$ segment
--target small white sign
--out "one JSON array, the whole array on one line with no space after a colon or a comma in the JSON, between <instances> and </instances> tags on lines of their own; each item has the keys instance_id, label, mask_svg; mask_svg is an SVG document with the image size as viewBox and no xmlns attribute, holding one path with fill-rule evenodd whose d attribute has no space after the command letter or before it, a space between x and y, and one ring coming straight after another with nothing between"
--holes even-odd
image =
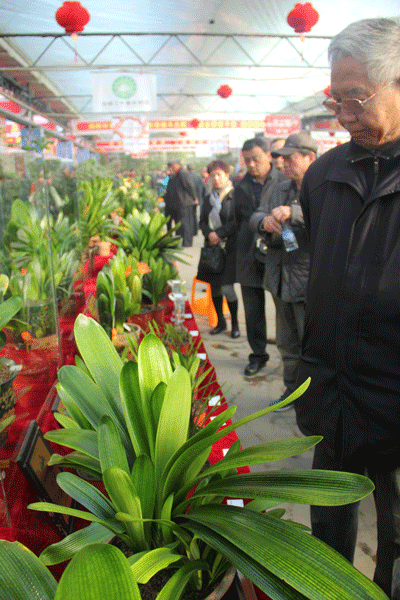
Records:
<instances>
[{"instance_id":1,"label":"small white sign","mask_svg":"<svg viewBox=\"0 0 400 600\"><path fill-rule=\"evenodd\" d=\"M211 398L210 399L208 403L210 406L214 406L218 403L220 399L220 395L217 395Z\"/></svg>"}]
</instances>

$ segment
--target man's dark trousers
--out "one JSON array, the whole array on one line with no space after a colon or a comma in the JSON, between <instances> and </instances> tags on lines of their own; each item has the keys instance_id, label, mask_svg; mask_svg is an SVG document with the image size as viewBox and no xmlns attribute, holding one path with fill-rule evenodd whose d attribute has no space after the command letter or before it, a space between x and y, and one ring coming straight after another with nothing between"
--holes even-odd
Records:
<instances>
[{"instance_id":1,"label":"man's dark trousers","mask_svg":"<svg viewBox=\"0 0 400 600\"><path fill-rule=\"evenodd\" d=\"M248 357L267 361L269 357L266 352L267 338L267 332L265 310L265 292L263 288L259 287L254 287L241 285L242 296L245 314L247 338L249 344L252 350L252 354Z\"/></svg>"}]
</instances>

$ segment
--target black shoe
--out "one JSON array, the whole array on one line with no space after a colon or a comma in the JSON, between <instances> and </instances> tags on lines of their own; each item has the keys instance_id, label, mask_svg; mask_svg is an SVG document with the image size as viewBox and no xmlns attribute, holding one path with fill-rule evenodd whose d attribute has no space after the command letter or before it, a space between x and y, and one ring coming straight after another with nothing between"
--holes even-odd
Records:
<instances>
[{"instance_id":1,"label":"black shoe","mask_svg":"<svg viewBox=\"0 0 400 600\"><path fill-rule=\"evenodd\" d=\"M238 328L232 328L231 335L232 338L235 339L239 337L240 337L240 332Z\"/></svg>"},{"instance_id":2,"label":"black shoe","mask_svg":"<svg viewBox=\"0 0 400 600\"><path fill-rule=\"evenodd\" d=\"M218 323L217 326L210 331L210 335L215 335L220 333L226 330L227 328L226 322L222 322L224 323Z\"/></svg>"},{"instance_id":3,"label":"black shoe","mask_svg":"<svg viewBox=\"0 0 400 600\"><path fill-rule=\"evenodd\" d=\"M265 360L250 359L249 362L244 371L244 375L248 377L254 376L257 373L264 367L267 361Z\"/></svg>"},{"instance_id":4,"label":"black shoe","mask_svg":"<svg viewBox=\"0 0 400 600\"><path fill-rule=\"evenodd\" d=\"M289 397L289 396L292 392L290 390L286 390L278 399L273 401L269 403L269 406L274 406ZM282 407L275 409L275 412L282 412L287 410L293 407L294 401L289 403Z\"/></svg>"}]
</instances>

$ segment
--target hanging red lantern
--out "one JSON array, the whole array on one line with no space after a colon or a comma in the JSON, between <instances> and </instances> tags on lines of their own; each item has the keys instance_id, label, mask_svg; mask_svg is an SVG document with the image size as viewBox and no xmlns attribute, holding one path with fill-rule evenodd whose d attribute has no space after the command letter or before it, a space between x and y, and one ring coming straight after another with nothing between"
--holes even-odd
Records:
<instances>
[{"instance_id":1,"label":"hanging red lantern","mask_svg":"<svg viewBox=\"0 0 400 600\"><path fill-rule=\"evenodd\" d=\"M185 131L181 131L178 133L182 136L186 136L187 134L187 132Z\"/></svg>"},{"instance_id":2,"label":"hanging red lantern","mask_svg":"<svg viewBox=\"0 0 400 600\"><path fill-rule=\"evenodd\" d=\"M330 97L331 87L329 84L323 91L324 94L328 97Z\"/></svg>"},{"instance_id":3,"label":"hanging red lantern","mask_svg":"<svg viewBox=\"0 0 400 600\"><path fill-rule=\"evenodd\" d=\"M201 122L197 119L195 118L190 121L190 126L196 129L197 129L200 123Z\"/></svg>"},{"instance_id":4,"label":"hanging red lantern","mask_svg":"<svg viewBox=\"0 0 400 600\"><path fill-rule=\"evenodd\" d=\"M57 23L64 28L66 33L73 34L83 31L90 19L90 14L85 8L81 6L80 2L74 1L64 1L61 7L56 11L55 16Z\"/></svg>"},{"instance_id":5,"label":"hanging red lantern","mask_svg":"<svg viewBox=\"0 0 400 600\"><path fill-rule=\"evenodd\" d=\"M335 131L329 131L329 135L332 137L336 136L335 135Z\"/></svg>"},{"instance_id":6,"label":"hanging red lantern","mask_svg":"<svg viewBox=\"0 0 400 600\"><path fill-rule=\"evenodd\" d=\"M228 85L224 84L219 87L217 91L218 95L222 98L228 98L232 93L232 88Z\"/></svg>"},{"instance_id":7,"label":"hanging red lantern","mask_svg":"<svg viewBox=\"0 0 400 600\"><path fill-rule=\"evenodd\" d=\"M295 31L295 33L303 33L310 32L312 27L318 22L319 18L319 14L314 8L311 3L307 2L305 4L297 3L287 17L287 22Z\"/></svg>"}]
</instances>

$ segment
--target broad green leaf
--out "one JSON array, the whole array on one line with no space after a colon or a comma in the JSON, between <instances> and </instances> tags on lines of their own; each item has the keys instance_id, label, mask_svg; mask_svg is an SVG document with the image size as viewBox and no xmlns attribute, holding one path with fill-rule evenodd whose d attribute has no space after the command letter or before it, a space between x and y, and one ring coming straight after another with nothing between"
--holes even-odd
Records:
<instances>
[{"instance_id":1,"label":"broad green leaf","mask_svg":"<svg viewBox=\"0 0 400 600\"><path fill-rule=\"evenodd\" d=\"M53 576L33 552L18 542L11 542L4 540L0 540L0 596L1 600L27 600L33 598L36 600L54 600L56 591L57 583Z\"/></svg>"},{"instance_id":2,"label":"broad green leaf","mask_svg":"<svg viewBox=\"0 0 400 600\"><path fill-rule=\"evenodd\" d=\"M93 458L99 458L98 452L97 433L98 432L78 429L60 429L56 430L50 431L44 435L45 439L83 453L88 455Z\"/></svg>"},{"instance_id":3,"label":"broad green leaf","mask_svg":"<svg viewBox=\"0 0 400 600\"><path fill-rule=\"evenodd\" d=\"M166 348L160 339L155 335L151 333L145 336L140 344L138 354L138 373L141 396L146 428L149 438L150 449L152 453L155 439L155 433L151 428L151 397L154 390L161 381L167 384L172 375L172 369Z\"/></svg>"},{"instance_id":4,"label":"broad green leaf","mask_svg":"<svg viewBox=\"0 0 400 600\"><path fill-rule=\"evenodd\" d=\"M236 411L236 405L228 408L217 416L208 424L185 442L172 458L167 466L166 473L165 482L163 490L163 498L167 497L174 490L180 489L178 495L179 499L186 496L191 486L192 478L191 476L186 488L178 486L177 482L187 480L186 474L190 472L192 476L197 476L198 470L192 475L191 466L196 460L200 453L205 452L208 448L211 452L212 443L225 436L226 426L218 434L217 432L224 424L224 423L234 415Z\"/></svg>"},{"instance_id":5,"label":"broad green leaf","mask_svg":"<svg viewBox=\"0 0 400 600\"><path fill-rule=\"evenodd\" d=\"M126 424L135 454L138 456L142 454L146 454L150 455L150 450L148 440L146 433L147 429L144 414L139 384L138 371L138 364L132 361L127 361L123 366L120 377L120 390L122 406L125 417ZM148 415L148 410L145 414Z\"/></svg>"},{"instance_id":6,"label":"broad green leaf","mask_svg":"<svg viewBox=\"0 0 400 600\"><path fill-rule=\"evenodd\" d=\"M158 424L155 448L155 471L157 480L160 481L163 471L171 457L178 451L188 438L189 421L191 416L191 404L192 398L190 377L186 369L180 366L174 372L168 382Z\"/></svg>"},{"instance_id":7,"label":"broad green leaf","mask_svg":"<svg viewBox=\"0 0 400 600\"><path fill-rule=\"evenodd\" d=\"M153 515L157 487L154 470L154 466L150 458L146 455L141 455L135 459L131 474L131 479L140 499L143 518L151 518ZM144 526L149 525L145 523Z\"/></svg>"},{"instance_id":8,"label":"broad green leaf","mask_svg":"<svg viewBox=\"0 0 400 600\"><path fill-rule=\"evenodd\" d=\"M78 530L59 541L47 547L40 555L40 560L46 565L51 565L60 563L70 559L81 549L91 543L100 543L109 539L111 534L109 529L98 523L94 522L86 527Z\"/></svg>"},{"instance_id":9,"label":"broad green leaf","mask_svg":"<svg viewBox=\"0 0 400 600\"><path fill-rule=\"evenodd\" d=\"M147 583L151 577L152 577L159 571L166 568L171 564L185 558L181 555L172 551L170 547L162 547L144 553L138 560L131 565L132 572L137 582L143 584Z\"/></svg>"},{"instance_id":10,"label":"broad green leaf","mask_svg":"<svg viewBox=\"0 0 400 600\"><path fill-rule=\"evenodd\" d=\"M232 506L216 505L205 505L186 515L185 519L205 526L251 557L255 561L311 600L364 600L368 598L376 600L388 600L382 590L359 572L345 559L335 551L319 540L282 519L277 519L266 514L259 514ZM195 527L186 525L208 544L214 545L204 532ZM242 563L239 567L244 574L251 577ZM230 557L236 567L236 561Z\"/></svg>"},{"instance_id":11,"label":"broad green leaf","mask_svg":"<svg viewBox=\"0 0 400 600\"><path fill-rule=\"evenodd\" d=\"M130 470L124 446L123 446L119 432L111 417L104 415L100 420L98 428L98 439L99 455L102 471L105 472L108 468L113 466L122 469L128 474L130 474Z\"/></svg>"},{"instance_id":12,"label":"broad green leaf","mask_svg":"<svg viewBox=\"0 0 400 600\"><path fill-rule=\"evenodd\" d=\"M118 512L126 513L132 517L135 521L125 523L126 530L130 538L130 544L134 552L148 548L146 539L145 541L140 499L129 475L124 471L116 467L109 467L103 474L103 481L110 498Z\"/></svg>"},{"instance_id":13,"label":"broad green leaf","mask_svg":"<svg viewBox=\"0 0 400 600\"><path fill-rule=\"evenodd\" d=\"M74 333L77 346L86 365L94 380L102 391L117 414L121 411L119 393L119 377L122 367L122 362L111 341L101 326L92 318L79 314L75 322L74 329Z\"/></svg>"},{"instance_id":14,"label":"broad green leaf","mask_svg":"<svg viewBox=\"0 0 400 600\"><path fill-rule=\"evenodd\" d=\"M57 484L68 494L88 510L92 512L96 516L106 521L109 520L114 522L115 510L109 499L98 490L95 486L71 473L63 472L57 475Z\"/></svg>"},{"instance_id":15,"label":"broad green leaf","mask_svg":"<svg viewBox=\"0 0 400 600\"><path fill-rule=\"evenodd\" d=\"M77 451L73 451L65 455L53 454L52 455L48 463L50 465L56 465L83 471L85 473L90 476L95 477L101 480L102 473L99 460Z\"/></svg>"},{"instance_id":16,"label":"broad green leaf","mask_svg":"<svg viewBox=\"0 0 400 600\"><path fill-rule=\"evenodd\" d=\"M58 383L57 386L58 393L66 409L69 416L78 424L81 429L88 430L92 429L91 424L82 412L70 394Z\"/></svg>"},{"instance_id":17,"label":"broad green leaf","mask_svg":"<svg viewBox=\"0 0 400 600\"><path fill-rule=\"evenodd\" d=\"M288 469L257 473L242 474L214 481L194 492L193 498L201 496L227 496L241 498L271 498L271 502L278 504L286 502L326 506L342 505L358 501L372 492L374 488L373 483L366 477L351 473L320 470L301 470Z\"/></svg>"},{"instance_id":18,"label":"broad green leaf","mask_svg":"<svg viewBox=\"0 0 400 600\"><path fill-rule=\"evenodd\" d=\"M82 549L71 561L66 568L58 585L55 600L98 600L102 598L109 600L142 600L138 587L126 558L120 550L114 546L101 544L93 544Z\"/></svg>"},{"instance_id":19,"label":"broad green leaf","mask_svg":"<svg viewBox=\"0 0 400 600\"><path fill-rule=\"evenodd\" d=\"M164 382L160 382L154 390L151 399L151 409L153 421L153 427L155 431L157 430L163 402L165 397L166 385Z\"/></svg>"},{"instance_id":20,"label":"broad green leaf","mask_svg":"<svg viewBox=\"0 0 400 600\"><path fill-rule=\"evenodd\" d=\"M96 516L91 512L87 512L77 509L66 507L51 503L44 502L30 503L27 508L29 509L36 510L43 512L51 512L73 516L91 522L100 524L107 528L112 532L120 536L124 533L124 529L118 521L105 520Z\"/></svg>"},{"instance_id":21,"label":"broad green leaf","mask_svg":"<svg viewBox=\"0 0 400 600\"><path fill-rule=\"evenodd\" d=\"M22 307L23 301L21 297L17 296L13 296L1 303L0 304L0 329L6 326L9 321L13 318Z\"/></svg>"},{"instance_id":22,"label":"broad green leaf","mask_svg":"<svg viewBox=\"0 0 400 600\"><path fill-rule=\"evenodd\" d=\"M76 421L67 415L62 413L55 412L54 417L59 424L64 428L67 429L80 429L80 427L76 422Z\"/></svg>"}]
</instances>

